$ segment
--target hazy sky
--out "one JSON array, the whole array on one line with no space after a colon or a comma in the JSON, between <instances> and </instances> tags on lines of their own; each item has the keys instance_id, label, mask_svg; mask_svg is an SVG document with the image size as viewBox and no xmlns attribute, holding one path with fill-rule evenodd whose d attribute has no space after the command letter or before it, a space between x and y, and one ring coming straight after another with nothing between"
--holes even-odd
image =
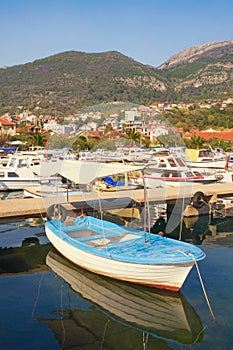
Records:
<instances>
[{"instance_id":1,"label":"hazy sky","mask_svg":"<svg viewBox=\"0 0 233 350\"><path fill-rule=\"evenodd\" d=\"M233 0L227 0L99 0L0 0L0 53L0 66L10 66L29 62L58 53L72 50L92 53L116 50L142 63L158 67L172 55L189 47L198 45L213 41L233 40Z\"/></svg>"}]
</instances>

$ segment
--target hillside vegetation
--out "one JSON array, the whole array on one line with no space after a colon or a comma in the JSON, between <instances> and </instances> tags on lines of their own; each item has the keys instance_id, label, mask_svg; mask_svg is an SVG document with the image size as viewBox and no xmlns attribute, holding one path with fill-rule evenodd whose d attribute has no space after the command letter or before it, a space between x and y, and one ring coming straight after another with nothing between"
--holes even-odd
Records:
<instances>
[{"instance_id":1,"label":"hillside vegetation","mask_svg":"<svg viewBox=\"0 0 233 350\"><path fill-rule=\"evenodd\" d=\"M73 51L61 53L26 64L0 69L0 113L8 111L13 112L25 108L43 113L60 114L75 113L79 109L104 102L117 101L124 101L147 105L156 101L173 102L191 102L222 98L233 96L233 41L218 43L211 43L188 49L181 53L175 55L161 66L157 68L142 64L116 51L91 54Z\"/></svg>"}]
</instances>

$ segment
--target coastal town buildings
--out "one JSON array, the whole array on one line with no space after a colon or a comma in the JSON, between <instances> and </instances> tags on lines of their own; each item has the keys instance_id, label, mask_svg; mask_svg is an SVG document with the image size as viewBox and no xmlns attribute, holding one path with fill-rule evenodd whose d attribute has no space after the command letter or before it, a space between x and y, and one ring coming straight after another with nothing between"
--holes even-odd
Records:
<instances>
[{"instance_id":1,"label":"coastal town buildings","mask_svg":"<svg viewBox=\"0 0 233 350\"><path fill-rule=\"evenodd\" d=\"M1 119L0 117L0 135L1 137L11 135L15 135L16 133L16 124L13 122L9 121L9 120L2 117Z\"/></svg>"},{"instance_id":2,"label":"coastal town buildings","mask_svg":"<svg viewBox=\"0 0 233 350\"><path fill-rule=\"evenodd\" d=\"M161 102L159 103L154 103L149 106L140 106L123 109L119 112L114 112L106 116L102 111L88 112L82 112L57 118L50 115L41 115L37 116L32 112L21 110L19 114L11 115L10 113L6 113L0 117L0 134L1 138L14 135L19 135L26 132L31 133L50 133L65 136L63 137L86 136L92 137L99 140L102 137L110 138L114 132L118 136L130 130L141 134L144 139L148 139L152 144L161 135L168 135L175 132L180 134L182 138L190 139L193 137L200 137L207 141L213 138L225 141L233 141L233 129L219 130L215 130L213 126L205 130L200 130L191 127L189 131L184 131L182 127L176 129L165 122L164 113L178 110L189 111L197 107L192 103L180 103L178 104ZM227 98L226 100L220 101L214 101L197 104L199 108L209 110L217 105L221 111L233 104L233 98Z\"/></svg>"},{"instance_id":3,"label":"coastal town buildings","mask_svg":"<svg viewBox=\"0 0 233 350\"><path fill-rule=\"evenodd\" d=\"M183 132L182 135L183 138L192 139L190 138L194 136L196 137L200 137L207 141L213 138L216 138L220 140L227 141L233 141L233 129L224 130L224 131L215 130L211 128L210 129L204 130L192 129L188 132Z\"/></svg>"}]
</instances>

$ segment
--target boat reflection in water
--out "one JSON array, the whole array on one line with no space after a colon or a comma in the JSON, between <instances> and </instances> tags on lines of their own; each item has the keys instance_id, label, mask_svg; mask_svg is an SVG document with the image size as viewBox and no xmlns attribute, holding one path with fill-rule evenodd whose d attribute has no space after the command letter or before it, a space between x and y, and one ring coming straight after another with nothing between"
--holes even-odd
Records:
<instances>
[{"instance_id":1,"label":"boat reflection in water","mask_svg":"<svg viewBox=\"0 0 233 350\"><path fill-rule=\"evenodd\" d=\"M179 342L183 344L192 344L201 340L203 328L201 320L193 308L181 293L168 292L122 282L103 277L84 270L73 264L59 254L50 251L46 258L46 263L51 270L69 284L74 291L80 294L84 298L90 301L103 309L102 312L119 323L153 337L158 338L157 341L171 340ZM58 339L59 326L44 319L43 321L51 327L55 333ZM75 315L75 310L70 310L68 315ZM96 320L96 327L98 330L98 324L100 320ZM92 321L89 327L93 327L93 314ZM80 324L80 320L76 320L75 324ZM85 316L85 322L87 322L87 313ZM77 316L80 317L80 311Z\"/></svg>"}]
</instances>

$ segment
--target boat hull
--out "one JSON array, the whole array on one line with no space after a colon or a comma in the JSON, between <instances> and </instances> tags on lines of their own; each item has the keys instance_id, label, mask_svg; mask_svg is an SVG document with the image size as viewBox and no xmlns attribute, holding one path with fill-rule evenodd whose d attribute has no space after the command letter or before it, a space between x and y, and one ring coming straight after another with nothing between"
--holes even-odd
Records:
<instances>
[{"instance_id":1,"label":"boat hull","mask_svg":"<svg viewBox=\"0 0 233 350\"><path fill-rule=\"evenodd\" d=\"M9 179L0 181L0 191L8 191L23 190L23 188L29 185L35 186L33 185L39 185L41 181L37 179L26 179L12 180Z\"/></svg>"},{"instance_id":2,"label":"boat hull","mask_svg":"<svg viewBox=\"0 0 233 350\"><path fill-rule=\"evenodd\" d=\"M194 264L194 260L181 263L155 264L146 264L126 262L100 256L99 256L78 248L70 244L56 234L53 231L49 226L45 226L46 234L52 244L62 255L75 264L85 269L100 275L107 276L119 280L147 286L175 291L179 291Z\"/></svg>"},{"instance_id":3,"label":"boat hull","mask_svg":"<svg viewBox=\"0 0 233 350\"><path fill-rule=\"evenodd\" d=\"M149 176L145 176L145 183L148 188L166 187L170 186L177 187L181 186L190 185L189 186L197 184L209 184L216 183L217 179L214 177L200 179L184 178L170 179L172 178L165 178Z\"/></svg>"},{"instance_id":4,"label":"boat hull","mask_svg":"<svg viewBox=\"0 0 233 350\"><path fill-rule=\"evenodd\" d=\"M194 162L186 160L186 162L187 166L191 168L191 169L196 168L203 168L220 169L224 169L226 164L226 160L224 159L225 160L201 161L194 161Z\"/></svg>"}]
</instances>

